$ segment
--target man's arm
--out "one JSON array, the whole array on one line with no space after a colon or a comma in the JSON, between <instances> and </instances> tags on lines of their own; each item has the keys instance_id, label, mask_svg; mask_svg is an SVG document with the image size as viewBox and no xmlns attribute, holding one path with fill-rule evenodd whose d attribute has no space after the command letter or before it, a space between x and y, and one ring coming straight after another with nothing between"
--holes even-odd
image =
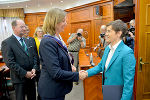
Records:
<instances>
[{"instance_id":1,"label":"man's arm","mask_svg":"<svg viewBox=\"0 0 150 100\"><path fill-rule=\"evenodd\" d=\"M31 41L33 48L34 52L33 50L33 59L34 63L33 68L31 71L33 75L34 76L30 78L33 78L35 76L37 76L35 75L40 73L40 64L39 57L37 49L35 40L33 39L35 38L30 38L29 41Z\"/></svg>"},{"instance_id":2,"label":"man's arm","mask_svg":"<svg viewBox=\"0 0 150 100\"><path fill-rule=\"evenodd\" d=\"M77 37L77 34L71 34L71 35L67 41L68 45L69 44L74 41Z\"/></svg>"},{"instance_id":3,"label":"man's arm","mask_svg":"<svg viewBox=\"0 0 150 100\"><path fill-rule=\"evenodd\" d=\"M82 46L80 47L85 48L86 46L86 40L83 36L82 39Z\"/></svg>"},{"instance_id":4,"label":"man's arm","mask_svg":"<svg viewBox=\"0 0 150 100\"><path fill-rule=\"evenodd\" d=\"M79 42L80 40L81 48L85 48L86 46L86 41L84 37L82 36L80 37L78 37Z\"/></svg>"},{"instance_id":5,"label":"man's arm","mask_svg":"<svg viewBox=\"0 0 150 100\"><path fill-rule=\"evenodd\" d=\"M33 54L34 58L33 56L34 60L33 58L34 62L34 66L33 69L35 69L37 71L41 70L40 69L39 65L40 65L39 57L37 49L35 40L33 39L35 38L31 38L31 41L33 46L34 52L33 50L34 56Z\"/></svg>"},{"instance_id":6,"label":"man's arm","mask_svg":"<svg viewBox=\"0 0 150 100\"><path fill-rule=\"evenodd\" d=\"M16 63L14 55L12 50L9 44L7 44L4 40L2 43L2 49L1 47L2 53L2 55L5 63L7 67L11 68L9 69L11 70L18 74L20 77L25 77L27 73L28 72L21 67L20 66L20 65Z\"/></svg>"}]
</instances>

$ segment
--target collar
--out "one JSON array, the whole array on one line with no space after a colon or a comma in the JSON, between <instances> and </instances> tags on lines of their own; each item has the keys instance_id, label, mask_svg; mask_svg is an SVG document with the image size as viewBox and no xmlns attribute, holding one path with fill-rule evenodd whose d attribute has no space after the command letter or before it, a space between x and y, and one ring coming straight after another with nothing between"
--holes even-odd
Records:
<instances>
[{"instance_id":1,"label":"collar","mask_svg":"<svg viewBox=\"0 0 150 100\"><path fill-rule=\"evenodd\" d=\"M22 37L16 36L18 35L13 34L16 38L19 42L21 38Z\"/></svg>"},{"instance_id":2,"label":"collar","mask_svg":"<svg viewBox=\"0 0 150 100\"><path fill-rule=\"evenodd\" d=\"M42 37L48 37L52 38L56 41L57 41L58 44L62 46L65 50L66 51L68 52L67 46L65 45L64 44L57 36L51 36L50 34L46 34ZM59 36L61 37L60 34Z\"/></svg>"},{"instance_id":3,"label":"collar","mask_svg":"<svg viewBox=\"0 0 150 100\"><path fill-rule=\"evenodd\" d=\"M123 40L118 41L114 46L109 45L109 48L112 50L116 50L116 49L121 42Z\"/></svg>"},{"instance_id":4,"label":"collar","mask_svg":"<svg viewBox=\"0 0 150 100\"><path fill-rule=\"evenodd\" d=\"M59 33L59 37L58 37L55 35L54 37L62 42L63 46L66 46L67 47L60 34Z\"/></svg>"}]
</instances>

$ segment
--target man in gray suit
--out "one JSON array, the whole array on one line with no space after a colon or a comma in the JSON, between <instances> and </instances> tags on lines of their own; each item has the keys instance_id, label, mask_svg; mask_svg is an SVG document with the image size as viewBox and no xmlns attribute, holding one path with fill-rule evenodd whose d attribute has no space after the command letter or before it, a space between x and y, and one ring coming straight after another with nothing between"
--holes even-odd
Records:
<instances>
[{"instance_id":1,"label":"man in gray suit","mask_svg":"<svg viewBox=\"0 0 150 100\"><path fill-rule=\"evenodd\" d=\"M2 44L2 55L7 66L8 67L10 68L11 75L11 79L15 89L16 96L16 100L25 100L25 96L27 93L27 99L30 100L36 100L36 96L35 81L34 77L36 76L36 71L39 70L39 66L37 60L38 62L37 58L33 52L34 52L34 50L33 46L28 39L22 37L24 34L26 30L26 26L23 20L19 19L20 20L14 20L12 23L12 28L14 32L14 34L8 38L3 41Z\"/></svg>"}]
</instances>

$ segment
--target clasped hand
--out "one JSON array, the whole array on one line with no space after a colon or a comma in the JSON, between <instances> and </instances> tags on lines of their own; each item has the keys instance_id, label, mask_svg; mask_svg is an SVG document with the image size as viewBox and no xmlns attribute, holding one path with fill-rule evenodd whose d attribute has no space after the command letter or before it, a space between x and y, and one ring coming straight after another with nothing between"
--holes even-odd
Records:
<instances>
[{"instance_id":1,"label":"clasped hand","mask_svg":"<svg viewBox=\"0 0 150 100\"><path fill-rule=\"evenodd\" d=\"M32 79L33 78L36 76L35 72L37 71L34 69L30 70L32 71L27 71L26 76L24 77Z\"/></svg>"},{"instance_id":2,"label":"clasped hand","mask_svg":"<svg viewBox=\"0 0 150 100\"><path fill-rule=\"evenodd\" d=\"M82 80L83 80L88 77L88 73L84 70L81 70L79 73L79 79Z\"/></svg>"}]
</instances>

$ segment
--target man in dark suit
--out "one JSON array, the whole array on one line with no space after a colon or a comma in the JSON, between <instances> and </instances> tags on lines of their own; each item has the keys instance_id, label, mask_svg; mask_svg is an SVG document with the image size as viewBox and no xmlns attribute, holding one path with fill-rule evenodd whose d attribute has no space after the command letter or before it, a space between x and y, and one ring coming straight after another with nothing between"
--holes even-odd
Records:
<instances>
[{"instance_id":1,"label":"man in dark suit","mask_svg":"<svg viewBox=\"0 0 150 100\"><path fill-rule=\"evenodd\" d=\"M35 81L34 77L36 76L36 71L39 70L39 67L37 63L37 58L34 54L34 49L32 45L28 39L22 38L23 34L24 35L26 28L26 26L23 20L17 19L19 20L14 20L12 23L12 28L14 32L14 34L8 38L3 41L2 44L2 53L4 60L4 61L6 64L10 69L11 75L11 79L15 89L16 96L16 100L25 100L25 94L27 94L27 99L30 100L36 100L36 96Z\"/></svg>"},{"instance_id":2,"label":"man in dark suit","mask_svg":"<svg viewBox=\"0 0 150 100\"><path fill-rule=\"evenodd\" d=\"M34 50L34 52L33 52L37 60L37 65L39 65L40 64L39 57L36 44L35 39L31 37L29 37L29 33L30 31L28 26L26 24L26 30L23 36L24 38L28 39L31 45L31 46ZM40 67L37 71L39 72L36 72L36 77L40 78L39 77L40 73ZM38 76L37 77L37 75L38 75ZM38 80L37 79L37 81L38 81Z\"/></svg>"},{"instance_id":3,"label":"man in dark suit","mask_svg":"<svg viewBox=\"0 0 150 100\"><path fill-rule=\"evenodd\" d=\"M38 53L36 43L34 38L30 37L29 38L29 33L30 31L28 26L26 24L26 30L24 35L22 36L29 40L33 47L34 51L35 52L33 52L35 56L37 59L37 64L40 65L40 62ZM41 71L39 67L39 70L36 71L36 77L35 78L38 86L39 76L40 78L40 73ZM39 94L38 96L38 100L41 100Z\"/></svg>"}]
</instances>

